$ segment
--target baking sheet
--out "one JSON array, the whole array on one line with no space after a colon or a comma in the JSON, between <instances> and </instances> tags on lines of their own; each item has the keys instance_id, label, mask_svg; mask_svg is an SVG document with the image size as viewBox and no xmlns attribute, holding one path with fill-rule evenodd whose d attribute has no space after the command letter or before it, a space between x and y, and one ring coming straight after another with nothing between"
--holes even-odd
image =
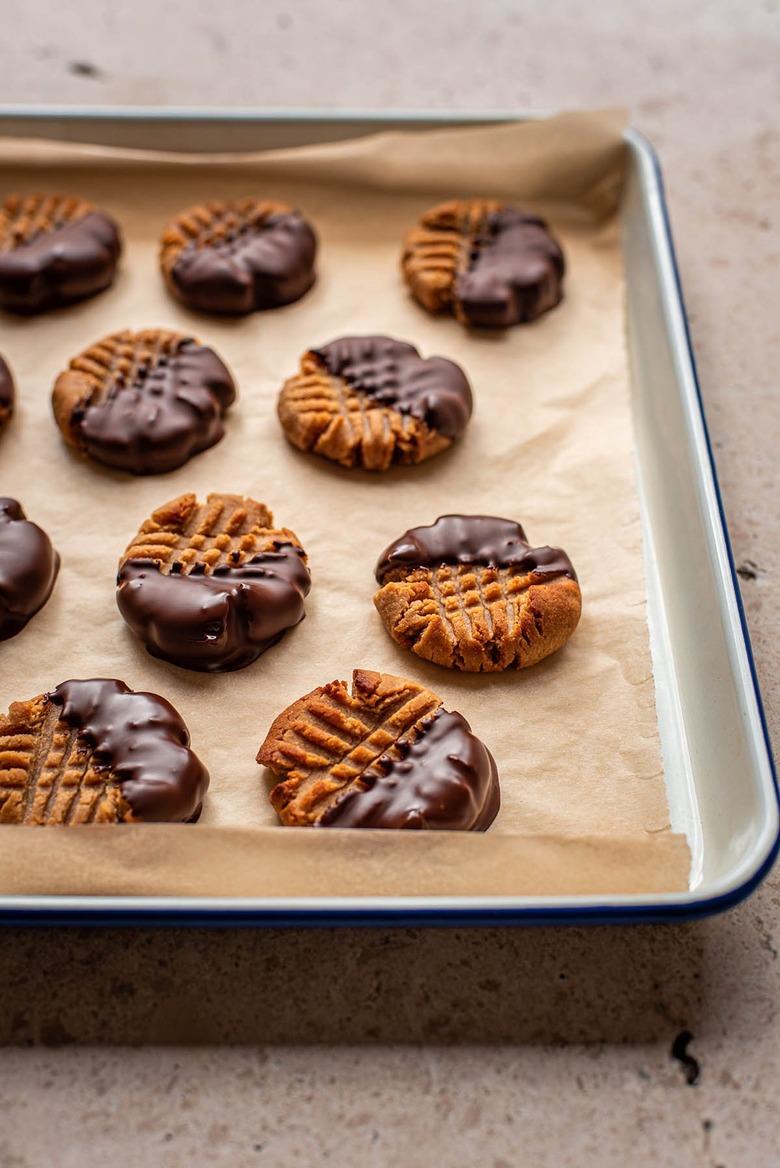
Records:
<instances>
[{"instance_id":1,"label":"baking sheet","mask_svg":"<svg viewBox=\"0 0 780 1168\"><path fill-rule=\"evenodd\" d=\"M51 602L22 635L0 647L0 700L31 696L68 676L110 675L166 695L181 710L213 778L199 826L74 830L5 829L0 857L2 891L264 896L387 895L515 895L678 890L687 887L688 853L684 839L670 832L655 718L631 429L616 205L622 170L621 115L570 115L526 125L388 135L252 158L190 159L43 143L0 142L4 189L63 188L93 199L119 218L128 244L122 274L113 290L92 302L35 320L3 319L0 346L16 371L21 401L16 419L0 444L0 492L15 494L51 535L63 558L63 571ZM293 831L277 827L254 754L271 720L292 699L357 665L420 678L467 717L499 761L503 804L498 820L485 836ZM253 666L238 673L206 678L156 661L135 643L115 609L113 581L117 557L152 508L185 490L240 490L269 503L278 522L295 530L309 552L314 582L306 621ZM579 571L584 597L584 619L566 650L527 673L479 677L456 675L419 661L390 642L372 606L373 564L383 546L407 527L456 510L504 514L522 521L532 542L564 545ZM49 413L50 384L71 355L110 330L156 325L179 328L212 343L234 369L241 395L221 444L170 475L135 481L77 461L65 450ZM380 331L413 341L425 355L440 353L462 363L474 385L477 413L460 445L429 463L379 476L343 471L290 449L281 436L273 409L279 387L305 348L341 334ZM492 336L469 336L452 320L430 318L407 297L398 272L399 239L431 201L445 194L493 194L529 201L550 215L570 261L564 304L532 326ZM157 240L168 217L193 201L250 192L288 199L314 220L321 238L320 278L313 292L295 306L235 322L193 315L167 298L156 265Z\"/></svg>"}]
</instances>

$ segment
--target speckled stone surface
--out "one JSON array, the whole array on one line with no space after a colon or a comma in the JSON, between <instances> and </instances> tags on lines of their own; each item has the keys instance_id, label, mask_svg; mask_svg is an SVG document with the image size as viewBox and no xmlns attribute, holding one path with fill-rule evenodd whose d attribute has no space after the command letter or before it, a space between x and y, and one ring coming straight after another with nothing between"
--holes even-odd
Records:
<instances>
[{"instance_id":1,"label":"speckled stone surface","mask_svg":"<svg viewBox=\"0 0 780 1168\"><path fill-rule=\"evenodd\" d=\"M751 901L727 916L689 926L634 930L377 932L0 932L2 1012L0 1168L247 1164L507 1168L514 1165L767 1167L777 1162L777 1097L780 1086L780 880L776 874ZM5 25L14 35L0 39L0 101L482 109L622 104L661 151L701 376L771 730L780 739L780 653L777 634L780 561L777 277L778 251L780 5L774 0L713 0L708 4L611 0L586 8L575 2L394 0L376 27L378 6L359 2L135 1L132 8L84 1L5 0Z\"/></svg>"}]
</instances>

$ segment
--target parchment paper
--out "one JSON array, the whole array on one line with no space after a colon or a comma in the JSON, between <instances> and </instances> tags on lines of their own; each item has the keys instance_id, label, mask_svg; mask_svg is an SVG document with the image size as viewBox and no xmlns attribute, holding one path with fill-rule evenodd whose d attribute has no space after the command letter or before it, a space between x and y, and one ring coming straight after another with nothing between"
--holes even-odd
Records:
<instances>
[{"instance_id":1,"label":"parchment paper","mask_svg":"<svg viewBox=\"0 0 780 1168\"><path fill-rule=\"evenodd\" d=\"M18 377L18 413L0 442L0 494L12 494L50 534L63 559L52 600L21 635L0 646L0 704L32 696L70 677L111 676L167 696L185 717L213 780L199 825L76 829L3 828L0 840L0 890L8 892L249 896L556 894L674 890L687 887L689 858L685 840L671 833L659 749L647 628L638 501L634 476L617 207L623 163L621 114L565 115L531 125L382 135L367 139L253 156L185 157L38 142L0 141L3 190L62 189L91 199L118 217L127 243L121 274L112 290L84 304L34 319L1 319L0 347ZM279 827L266 798L268 777L253 760L273 716L293 699L357 666L418 678L466 716L497 758L502 790L501 815L485 835L292 830ZM243 492L268 503L279 523L295 530L309 553L313 579L306 620L252 666L235 673L207 677L156 661L133 639L115 608L114 580L118 557L144 518L159 504L187 490ZM391 643L372 605L374 562L390 539L447 511L496 514L521 520L532 543L565 546L579 573L585 603L581 625L564 651L528 672L485 676L458 675L420 661ZM70 357L112 330L146 326L174 327L212 344L236 374L240 395L220 444L170 475L135 479L78 460L65 448L51 416L50 386ZM377 476L345 471L288 447L275 416L275 397L304 349L343 334L385 332L462 363L473 383L477 411L462 442L428 463ZM533 325L493 335L470 335L451 319L430 317L409 298L398 271L402 234L437 197L482 193L512 198L548 213L569 263L564 304ZM158 236L173 213L197 201L252 192L298 205L315 224L321 240L318 283L306 299L285 309L233 321L194 315L168 298L157 267Z\"/></svg>"}]
</instances>

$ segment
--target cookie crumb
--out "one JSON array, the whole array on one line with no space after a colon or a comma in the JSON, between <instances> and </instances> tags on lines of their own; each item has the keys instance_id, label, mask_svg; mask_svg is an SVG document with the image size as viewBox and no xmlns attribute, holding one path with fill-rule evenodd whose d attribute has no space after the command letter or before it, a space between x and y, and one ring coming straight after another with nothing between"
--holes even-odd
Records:
<instances>
[{"instance_id":1,"label":"cookie crumb","mask_svg":"<svg viewBox=\"0 0 780 1168\"><path fill-rule=\"evenodd\" d=\"M73 61L68 64L68 69L70 73L76 76L81 76L94 79L104 76L102 70L90 62L84 61Z\"/></svg>"}]
</instances>

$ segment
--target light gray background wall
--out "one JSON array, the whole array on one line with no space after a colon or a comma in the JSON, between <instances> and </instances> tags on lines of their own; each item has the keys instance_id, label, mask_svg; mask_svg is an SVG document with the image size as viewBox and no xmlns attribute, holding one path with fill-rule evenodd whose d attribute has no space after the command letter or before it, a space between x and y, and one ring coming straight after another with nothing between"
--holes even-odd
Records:
<instances>
[{"instance_id":1,"label":"light gray background wall","mask_svg":"<svg viewBox=\"0 0 780 1168\"><path fill-rule=\"evenodd\" d=\"M300 1164L439 1166L579 1165L769 1165L777 1162L779 886L776 876L749 903L726 917L686 927L619 931L222 933L0 933L0 969L5 997L0 1036L21 1045L3 1052L0 1166ZM249 0L108 3L2 0L0 101L476 109L624 104L661 153L706 402L771 728L780 738L778 386L779 5L776 0L533 2L529 0L253 3ZM698 1085L690 1086L669 1048L686 1028L701 1071ZM85 1048L74 1043L246 1043L246 1047Z\"/></svg>"}]
</instances>

